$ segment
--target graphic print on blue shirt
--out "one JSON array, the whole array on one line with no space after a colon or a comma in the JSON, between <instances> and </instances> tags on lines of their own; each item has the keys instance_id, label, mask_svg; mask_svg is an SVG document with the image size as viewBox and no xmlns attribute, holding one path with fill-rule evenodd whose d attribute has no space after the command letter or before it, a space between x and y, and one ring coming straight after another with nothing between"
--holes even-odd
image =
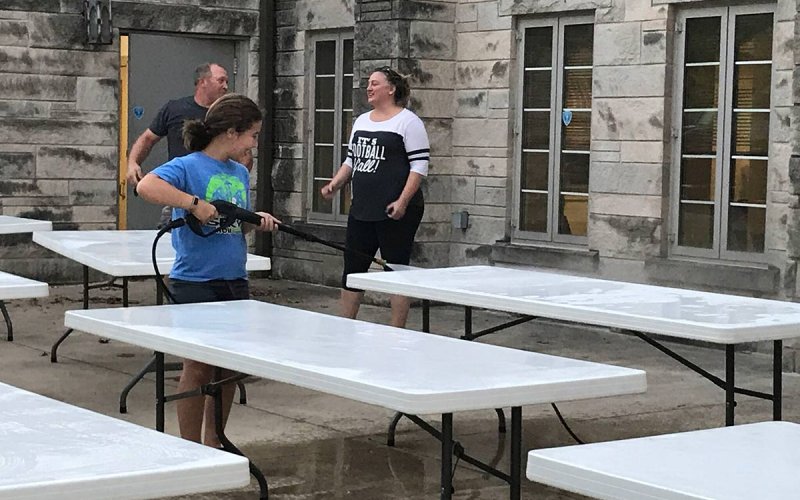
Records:
<instances>
[{"instance_id":1,"label":"graphic print on blue shirt","mask_svg":"<svg viewBox=\"0 0 800 500\"><path fill-rule=\"evenodd\" d=\"M186 225L172 231L172 243L176 253L176 259L170 274L172 278L191 281L246 279L246 241L239 222L229 228L204 238L193 233ZM232 160L221 162L198 151L183 157L176 158L154 169L152 173L180 190L209 202L219 199L229 201L243 208L248 208L249 174L244 166ZM186 217L187 211L175 207L172 218ZM204 226L204 232L210 233L220 222L215 220Z\"/></svg>"}]
</instances>

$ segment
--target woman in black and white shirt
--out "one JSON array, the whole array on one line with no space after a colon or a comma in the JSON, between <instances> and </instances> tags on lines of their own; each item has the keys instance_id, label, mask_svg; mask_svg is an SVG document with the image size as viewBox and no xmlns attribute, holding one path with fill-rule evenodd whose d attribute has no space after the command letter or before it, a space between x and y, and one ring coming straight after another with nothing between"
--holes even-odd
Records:
<instances>
[{"instance_id":1,"label":"woman in black and white shirt","mask_svg":"<svg viewBox=\"0 0 800 500\"><path fill-rule=\"evenodd\" d=\"M381 257L390 264L408 264L416 231L423 216L424 204L420 187L423 177L427 176L430 151L429 140L422 120L405 107L411 90L406 79L389 67L380 67L370 75L367 88L367 99L373 110L358 117L355 121L349 143L347 158L331 181L321 189L322 196L329 199L348 182L352 182L352 201L347 227L346 246L356 252L345 252L341 302L341 313L343 317L356 318L363 292L346 286L347 274L367 271L371 261L355 253L374 256L379 248ZM410 304L408 297L392 296L392 326L404 327Z\"/></svg>"}]
</instances>

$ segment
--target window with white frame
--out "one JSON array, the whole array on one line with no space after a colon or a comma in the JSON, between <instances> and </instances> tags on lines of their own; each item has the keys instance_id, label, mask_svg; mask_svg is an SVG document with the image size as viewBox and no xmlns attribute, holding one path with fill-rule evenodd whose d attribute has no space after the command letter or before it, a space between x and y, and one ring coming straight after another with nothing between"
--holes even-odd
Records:
<instances>
[{"instance_id":1,"label":"window with white frame","mask_svg":"<svg viewBox=\"0 0 800 500\"><path fill-rule=\"evenodd\" d=\"M349 184L331 200L324 199L320 193L320 189L329 182L346 157L347 145L353 122L353 35L349 33L329 33L312 36L310 44L310 58L309 99L311 110L309 114L310 129L308 149L310 213L309 219L329 221L346 221L351 197Z\"/></svg>"},{"instance_id":2,"label":"window with white frame","mask_svg":"<svg viewBox=\"0 0 800 500\"><path fill-rule=\"evenodd\" d=\"M673 191L671 240L673 253L702 257L755 261L762 260L765 249L770 110L772 79L773 7L749 5L714 9L686 10L679 15L677 29L676 116Z\"/></svg>"},{"instance_id":3,"label":"window with white frame","mask_svg":"<svg viewBox=\"0 0 800 500\"><path fill-rule=\"evenodd\" d=\"M527 21L520 25L519 49L520 61L518 110L515 142L517 171L514 225L516 237L570 243L585 244L588 224L588 193L590 157L593 51L594 26L592 17L566 17Z\"/></svg>"}]
</instances>

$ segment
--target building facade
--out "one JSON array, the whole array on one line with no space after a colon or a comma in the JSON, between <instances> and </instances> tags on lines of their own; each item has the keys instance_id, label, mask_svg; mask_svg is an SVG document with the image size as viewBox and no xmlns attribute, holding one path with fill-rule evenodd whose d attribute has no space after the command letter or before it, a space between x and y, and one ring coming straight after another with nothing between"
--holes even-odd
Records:
<instances>
[{"instance_id":1,"label":"building facade","mask_svg":"<svg viewBox=\"0 0 800 500\"><path fill-rule=\"evenodd\" d=\"M490 263L557 268L569 272L619 279L791 299L798 295L798 176L791 156L798 148L795 127L795 0L779 0L765 3L694 0L529 0L451 1L302 0L278 2L275 123L276 158L272 173L276 213L325 237L342 241L349 194L328 203L317 194L341 162L352 117L364 111L364 83L371 69L388 63L412 78L411 108L424 119L431 141L431 173L425 185L426 211L417 239L413 263L424 267ZM279 234L274 245L275 272L282 276L331 284L338 283L341 255Z\"/></svg>"},{"instance_id":2,"label":"building facade","mask_svg":"<svg viewBox=\"0 0 800 500\"><path fill-rule=\"evenodd\" d=\"M112 45L88 44L82 0L4 0L0 5L0 209L2 214L51 220L55 229L116 229L120 223L120 212L125 203L124 176L120 176L120 149L121 131L120 94L121 35L150 34L225 40L235 46L240 62L235 90L258 97L259 0L200 2L189 0L176 0L167 2L111 1L113 32ZM53 282L80 278L80 267L29 242L31 235L5 235L0 243L0 265L3 269ZM158 62L145 60L139 65L146 71ZM191 82L191 74L174 76Z\"/></svg>"}]
</instances>

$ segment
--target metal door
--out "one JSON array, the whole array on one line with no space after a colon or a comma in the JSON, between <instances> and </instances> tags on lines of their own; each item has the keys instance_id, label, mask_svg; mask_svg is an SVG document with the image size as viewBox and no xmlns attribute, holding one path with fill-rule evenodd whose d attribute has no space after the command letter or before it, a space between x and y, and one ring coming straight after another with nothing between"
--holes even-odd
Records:
<instances>
[{"instance_id":1,"label":"metal door","mask_svg":"<svg viewBox=\"0 0 800 500\"><path fill-rule=\"evenodd\" d=\"M131 33L129 37L128 76L127 134L129 147L147 129L161 106L169 100L194 94L194 70L200 63L211 62L222 65L228 72L230 90L235 88L235 66L236 41L227 40ZM158 223L161 207L148 203L133 195L133 189L128 185L127 196L119 203L126 203L127 229L155 229ZM146 173L167 160L167 141L165 137L155 145L141 169Z\"/></svg>"}]
</instances>

